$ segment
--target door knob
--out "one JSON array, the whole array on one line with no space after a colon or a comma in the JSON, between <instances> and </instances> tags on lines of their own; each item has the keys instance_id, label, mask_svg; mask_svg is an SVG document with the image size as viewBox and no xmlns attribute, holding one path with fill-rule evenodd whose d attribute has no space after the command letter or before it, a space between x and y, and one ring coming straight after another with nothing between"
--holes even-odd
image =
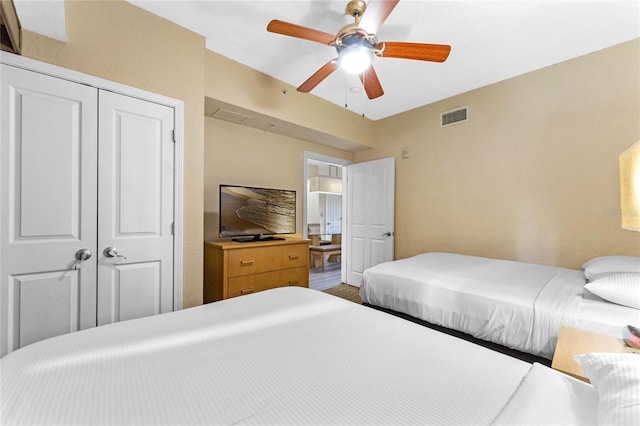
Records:
<instances>
[{"instance_id":1,"label":"door knob","mask_svg":"<svg viewBox=\"0 0 640 426\"><path fill-rule=\"evenodd\" d=\"M88 249L84 248L86 249L81 249L76 252L75 255L76 261L73 266L73 270L77 270L77 266L84 261L89 259L92 255L92 252Z\"/></svg>"},{"instance_id":2,"label":"door knob","mask_svg":"<svg viewBox=\"0 0 640 426\"><path fill-rule=\"evenodd\" d=\"M381 235L386 237L390 237L392 236L392 232L389 231Z\"/></svg>"},{"instance_id":3,"label":"door knob","mask_svg":"<svg viewBox=\"0 0 640 426\"><path fill-rule=\"evenodd\" d=\"M104 256L108 258L121 258L126 261L126 257L122 255L118 254L117 248L115 247L109 246L111 247L106 247L103 252Z\"/></svg>"}]
</instances>

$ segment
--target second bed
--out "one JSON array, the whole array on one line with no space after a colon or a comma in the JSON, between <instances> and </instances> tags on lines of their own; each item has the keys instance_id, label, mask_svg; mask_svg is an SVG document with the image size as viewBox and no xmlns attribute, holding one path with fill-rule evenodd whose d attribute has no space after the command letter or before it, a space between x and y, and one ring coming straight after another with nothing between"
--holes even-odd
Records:
<instances>
[{"instance_id":1,"label":"second bed","mask_svg":"<svg viewBox=\"0 0 640 426\"><path fill-rule=\"evenodd\" d=\"M365 271L360 293L363 303L371 306L406 315L431 324L461 332L482 340L547 359L552 359L560 325L568 325L618 336L624 325L637 323L640 317L640 310L607 302L585 290L585 271L542 265L447 253L425 253L410 258L379 264Z\"/></svg>"}]
</instances>

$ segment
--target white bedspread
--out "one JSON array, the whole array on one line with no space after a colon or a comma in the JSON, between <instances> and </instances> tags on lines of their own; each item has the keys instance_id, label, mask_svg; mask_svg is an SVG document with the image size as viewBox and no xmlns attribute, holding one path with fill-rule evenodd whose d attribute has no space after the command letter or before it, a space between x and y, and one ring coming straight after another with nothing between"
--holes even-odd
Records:
<instances>
[{"instance_id":1,"label":"white bedspread","mask_svg":"<svg viewBox=\"0 0 640 426\"><path fill-rule=\"evenodd\" d=\"M313 290L289 286L171 313L98 327L34 343L1 358L1 424L104 424L170 425L212 424L489 424L499 415L531 368L529 364L392 316Z\"/></svg>"},{"instance_id":2,"label":"white bedspread","mask_svg":"<svg viewBox=\"0 0 640 426\"><path fill-rule=\"evenodd\" d=\"M597 418L598 396L592 387L583 382L566 375L560 374L535 362L531 369L514 395L492 424L499 425L597 425Z\"/></svg>"},{"instance_id":3,"label":"white bedspread","mask_svg":"<svg viewBox=\"0 0 640 426\"><path fill-rule=\"evenodd\" d=\"M425 253L411 258L379 264L365 271L360 293L363 302L407 314L425 321L469 334L475 337L514 349L551 359L556 343L559 326L569 317L576 316L580 308L580 300L585 281L582 271L542 265L444 253Z\"/></svg>"}]
</instances>

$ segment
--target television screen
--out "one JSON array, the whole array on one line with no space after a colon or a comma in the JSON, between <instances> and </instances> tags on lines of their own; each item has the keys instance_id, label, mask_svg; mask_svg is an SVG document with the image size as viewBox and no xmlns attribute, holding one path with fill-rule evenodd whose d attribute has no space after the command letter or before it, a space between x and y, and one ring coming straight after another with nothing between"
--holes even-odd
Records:
<instances>
[{"instance_id":1,"label":"television screen","mask_svg":"<svg viewBox=\"0 0 640 426\"><path fill-rule=\"evenodd\" d=\"M294 234L296 230L296 191L229 185L220 185L219 237L241 237L253 236L256 240L262 235L287 234Z\"/></svg>"}]
</instances>

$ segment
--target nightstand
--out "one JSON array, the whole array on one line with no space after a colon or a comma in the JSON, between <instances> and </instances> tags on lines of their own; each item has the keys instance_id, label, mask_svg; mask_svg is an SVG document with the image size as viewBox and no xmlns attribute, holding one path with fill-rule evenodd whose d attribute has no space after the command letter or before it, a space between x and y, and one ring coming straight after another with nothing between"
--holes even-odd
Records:
<instances>
[{"instance_id":1,"label":"nightstand","mask_svg":"<svg viewBox=\"0 0 640 426\"><path fill-rule=\"evenodd\" d=\"M604 352L617 353L626 352L626 347L623 342L621 336L620 338L576 328L565 326L561 326L557 344L552 362L552 368L589 383L580 365L573 359L574 355L582 354L590 352Z\"/></svg>"}]
</instances>

